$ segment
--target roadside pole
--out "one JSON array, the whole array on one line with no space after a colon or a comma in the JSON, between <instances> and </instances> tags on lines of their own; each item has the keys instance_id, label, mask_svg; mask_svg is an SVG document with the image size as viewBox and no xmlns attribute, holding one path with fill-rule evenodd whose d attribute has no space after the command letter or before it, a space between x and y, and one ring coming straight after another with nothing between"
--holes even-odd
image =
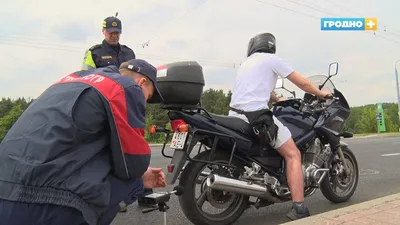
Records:
<instances>
[{"instance_id":1,"label":"roadside pole","mask_svg":"<svg viewBox=\"0 0 400 225\"><path fill-rule=\"evenodd\" d=\"M400 61L399 59L397 62L396 60L395 67L395 72L396 84L396 88L398 103L398 111L399 127L399 133L400 131L400 97L399 82L397 67L397 63L399 63Z\"/></svg>"}]
</instances>

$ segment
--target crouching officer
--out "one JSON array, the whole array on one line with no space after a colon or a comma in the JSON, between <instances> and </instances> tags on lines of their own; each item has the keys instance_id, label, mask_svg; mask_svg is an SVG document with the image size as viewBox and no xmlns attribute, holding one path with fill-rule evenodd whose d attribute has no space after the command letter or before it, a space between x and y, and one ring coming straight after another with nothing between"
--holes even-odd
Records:
<instances>
[{"instance_id":1,"label":"crouching officer","mask_svg":"<svg viewBox=\"0 0 400 225\"><path fill-rule=\"evenodd\" d=\"M164 173L161 168L150 168L151 148L144 138L145 130L146 102L156 103L162 101L162 96L158 88L156 68L144 60L134 59L122 64L120 68L113 66L86 71L75 72L63 78L48 88L29 106L8 131L0 145L0 213L1 225L51 224L62 225L110 225L120 209L119 204L122 201L134 202L138 196L142 195L144 188L160 188L166 186Z\"/></svg>"},{"instance_id":2,"label":"crouching officer","mask_svg":"<svg viewBox=\"0 0 400 225\"><path fill-rule=\"evenodd\" d=\"M81 68L83 70L87 70L97 68L105 67L110 65L114 65L118 67L124 62L136 58L135 54L132 49L125 45L121 45L119 42L122 31L122 25L121 20L116 17L112 16L113 17L107 17L103 22L103 26L102 31L104 35L104 39L101 44L94 45L85 52L83 62Z\"/></svg>"},{"instance_id":3,"label":"crouching officer","mask_svg":"<svg viewBox=\"0 0 400 225\"><path fill-rule=\"evenodd\" d=\"M105 67L110 65L114 65L118 67L124 62L136 58L134 51L130 48L125 45L121 45L119 42L122 31L122 24L121 20L116 17L112 16L113 17L107 17L103 22L103 27L102 31L104 35L104 39L101 44L94 45L86 51L84 56L83 63L81 69L86 70ZM127 206L131 202L121 202L121 212L127 212ZM141 198L138 199L138 204L142 206L148 206L144 204ZM145 189L145 194L152 193L152 189Z\"/></svg>"}]
</instances>

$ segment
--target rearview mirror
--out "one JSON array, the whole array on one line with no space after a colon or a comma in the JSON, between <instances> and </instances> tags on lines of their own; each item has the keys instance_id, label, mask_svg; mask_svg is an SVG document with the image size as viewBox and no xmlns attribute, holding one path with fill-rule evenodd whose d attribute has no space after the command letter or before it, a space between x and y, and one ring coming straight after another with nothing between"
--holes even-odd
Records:
<instances>
[{"instance_id":1,"label":"rearview mirror","mask_svg":"<svg viewBox=\"0 0 400 225\"><path fill-rule=\"evenodd\" d=\"M283 87L283 79L279 78L278 77L275 87L275 89L282 89Z\"/></svg>"},{"instance_id":2,"label":"rearview mirror","mask_svg":"<svg viewBox=\"0 0 400 225\"><path fill-rule=\"evenodd\" d=\"M330 63L329 68L329 73L328 71L329 76L333 76L337 75L338 71L338 63L336 62L332 62L334 63Z\"/></svg>"}]
</instances>

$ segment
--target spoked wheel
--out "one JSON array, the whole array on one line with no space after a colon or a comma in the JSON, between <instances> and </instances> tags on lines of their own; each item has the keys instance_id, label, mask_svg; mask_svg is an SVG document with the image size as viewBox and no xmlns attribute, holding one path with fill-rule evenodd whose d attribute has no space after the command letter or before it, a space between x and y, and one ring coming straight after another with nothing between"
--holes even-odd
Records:
<instances>
[{"instance_id":1,"label":"spoked wheel","mask_svg":"<svg viewBox=\"0 0 400 225\"><path fill-rule=\"evenodd\" d=\"M186 217L195 225L228 225L234 223L242 214L247 209L249 197L247 196L241 195L224 191L212 190L207 186L206 181L207 177L203 175L210 173L231 178L237 178L239 174L238 170L228 167L203 163L193 162L189 162L182 173L180 180L180 184L185 190L183 195L179 196L179 201L182 209ZM213 162L228 163L230 155L224 153L216 152L213 157ZM210 153L210 151L205 151L196 156L195 159L207 160ZM236 161L232 161L237 167L242 168L240 162ZM208 173L204 169L211 169ZM196 186L199 186L197 191Z\"/></svg>"},{"instance_id":2,"label":"spoked wheel","mask_svg":"<svg viewBox=\"0 0 400 225\"><path fill-rule=\"evenodd\" d=\"M349 169L349 174L346 175L343 164L340 160L336 160L338 162L334 162L335 160L332 160L329 166L330 171L328 173L321 183L321 191L324 196L330 201L334 203L339 203L346 202L354 193L357 187L359 176L359 171L358 164L356 158L350 149L346 146L342 146L342 151L347 165Z\"/></svg>"}]
</instances>

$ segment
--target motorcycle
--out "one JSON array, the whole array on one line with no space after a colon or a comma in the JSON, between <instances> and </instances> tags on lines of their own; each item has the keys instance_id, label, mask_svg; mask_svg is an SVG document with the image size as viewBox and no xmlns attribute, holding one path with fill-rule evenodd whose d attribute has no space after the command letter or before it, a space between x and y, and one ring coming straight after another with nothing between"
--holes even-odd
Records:
<instances>
[{"instance_id":1,"label":"motorcycle","mask_svg":"<svg viewBox=\"0 0 400 225\"><path fill-rule=\"evenodd\" d=\"M262 146L250 126L239 118L209 113L201 105L201 94L204 81L201 66L195 61L168 64L157 68L159 76L157 81L164 99L161 107L167 111L172 129L153 125L151 132L166 132L166 138L162 150L163 156L171 159L166 176L167 185L174 185L179 178L179 186L183 187L184 193L179 196L179 202L185 216L195 225L206 224L220 225L231 224L238 220L244 211L252 205L257 208L290 201L291 195L286 178L286 161L270 146ZM319 188L325 198L334 203L346 202L354 193L357 187L359 176L357 159L346 143L340 139L352 137L351 133L342 132L345 120L350 116L350 108L343 94L336 88L330 78L338 74L338 62L329 64L328 75L318 75L307 78L320 89L330 90L333 97L323 101L311 94L305 94L303 99L294 97L274 104L272 108L273 113L291 132L296 145L301 153L304 179L304 197L312 196ZM171 138L170 148L174 150L172 156L166 154L166 145ZM200 185L199 196L196 197L195 185ZM210 207L214 209L210 212L223 211L213 214L204 211ZM200 144L197 153L194 147ZM203 207L207 201L209 207ZM202 171L209 168L209 172Z\"/></svg>"}]
</instances>

